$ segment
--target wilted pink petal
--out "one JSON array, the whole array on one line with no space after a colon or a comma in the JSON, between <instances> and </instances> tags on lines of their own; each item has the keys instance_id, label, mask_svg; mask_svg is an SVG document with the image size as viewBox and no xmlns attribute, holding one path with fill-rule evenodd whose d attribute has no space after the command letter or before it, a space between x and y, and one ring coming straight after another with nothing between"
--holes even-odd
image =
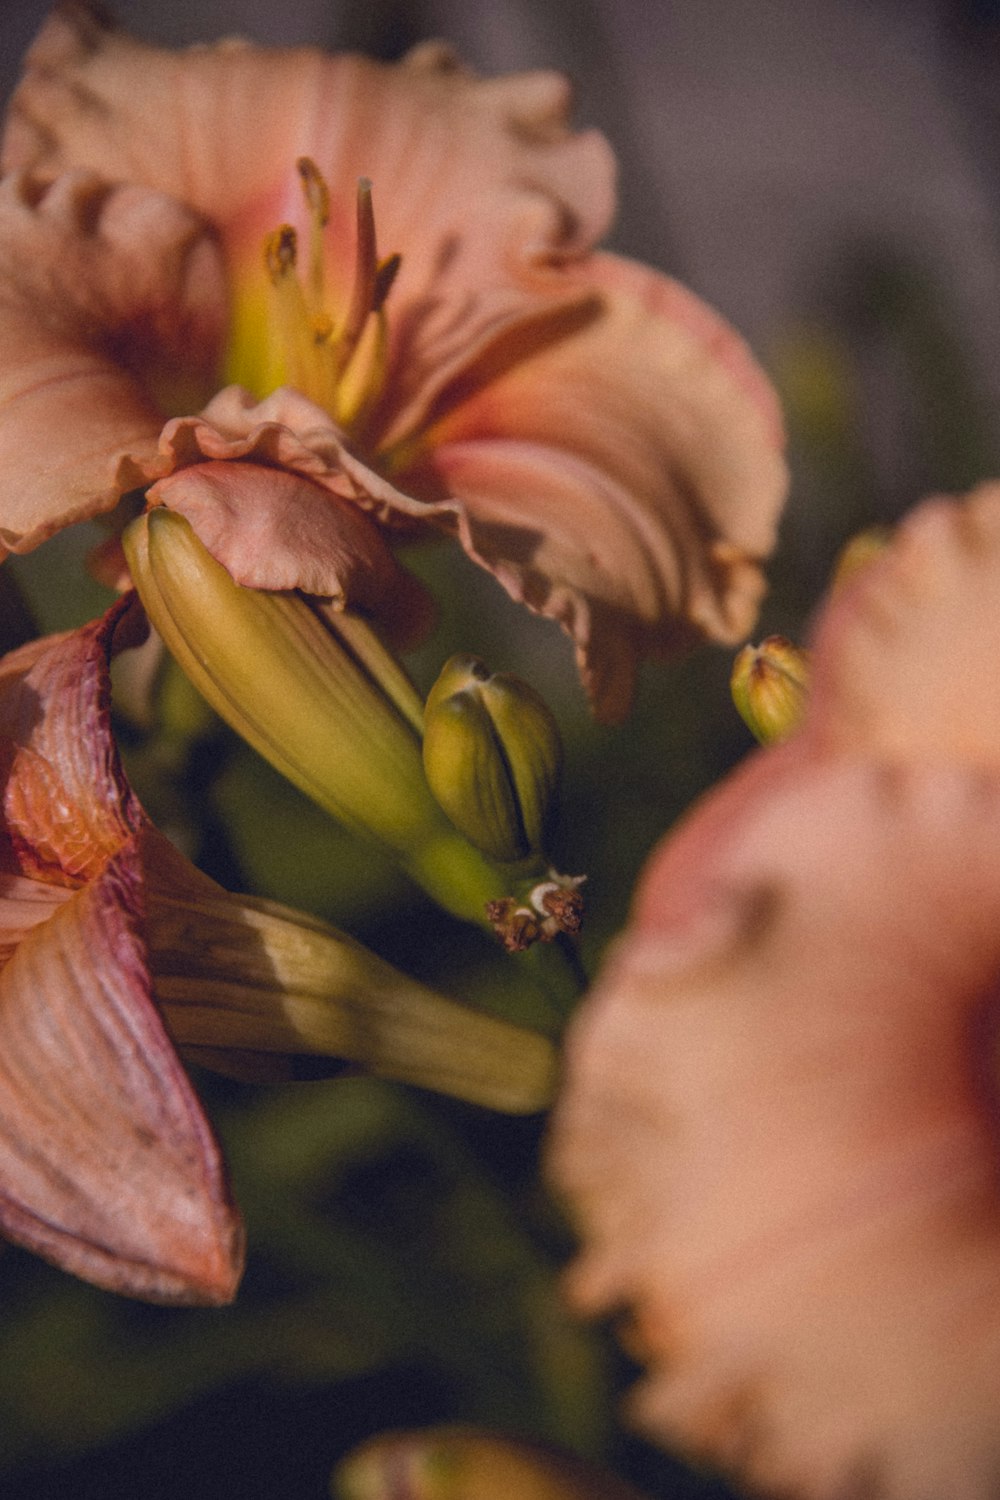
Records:
<instances>
[{"instance_id":1,"label":"wilted pink petal","mask_svg":"<svg viewBox=\"0 0 1000 1500\"><path fill-rule=\"evenodd\" d=\"M757 756L696 809L649 863L628 928L571 1036L567 1088L552 1143L554 1172L579 1212L586 1245L570 1284L582 1308L631 1308L631 1339L651 1373L637 1396L636 1413L655 1436L722 1465L765 1493L833 1500L857 1493L889 1500L989 1500L1000 1482L996 1409L1000 1375L1000 1191L997 1181L997 1033L1000 1016L1000 743L995 736L995 621L1000 610L999 491L982 489L963 505L936 502L918 511L887 551L833 598L818 631L815 698L805 727L785 745Z\"/></svg>"},{"instance_id":2,"label":"wilted pink petal","mask_svg":"<svg viewBox=\"0 0 1000 1500\"><path fill-rule=\"evenodd\" d=\"M28 550L60 527L112 507L123 492L145 481L140 461L155 456L164 398L204 400L207 376L219 355L223 291L217 252L201 221L179 203L136 187L112 187L89 174L72 173L51 186L17 173L0 181L0 344L5 352L0 370L0 469L5 477L0 544L5 550Z\"/></svg>"},{"instance_id":3,"label":"wilted pink petal","mask_svg":"<svg viewBox=\"0 0 1000 1500\"><path fill-rule=\"evenodd\" d=\"M155 866L159 883L197 891L205 880L150 829L123 776L110 734L107 659L115 635L121 645L145 627L121 604L93 626L25 646L0 662L0 751L4 786L0 857L0 1231L67 1269L114 1290L156 1300L221 1303L233 1296L242 1266L242 1230L228 1191L220 1153L155 1008L144 925L148 867Z\"/></svg>"},{"instance_id":4,"label":"wilted pink petal","mask_svg":"<svg viewBox=\"0 0 1000 1500\"><path fill-rule=\"evenodd\" d=\"M135 849L126 846L96 879L75 894L21 942L0 975L0 1224L4 1234L78 1275L110 1289L159 1301L227 1302L233 1297L242 1264L242 1235L229 1195L221 1155L151 999L144 942L140 934L142 876Z\"/></svg>"}]
</instances>

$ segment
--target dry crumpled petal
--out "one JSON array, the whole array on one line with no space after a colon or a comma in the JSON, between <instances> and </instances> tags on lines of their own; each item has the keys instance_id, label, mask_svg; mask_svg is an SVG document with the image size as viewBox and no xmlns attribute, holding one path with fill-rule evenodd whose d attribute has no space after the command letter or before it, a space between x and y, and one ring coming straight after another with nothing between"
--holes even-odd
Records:
<instances>
[{"instance_id":1,"label":"dry crumpled petal","mask_svg":"<svg viewBox=\"0 0 1000 1500\"><path fill-rule=\"evenodd\" d=\"M309 51L273 52L232 44L172 54L144 46L102 23L84 6L57 10L33 47L8 120L3 151L5 165L50 174L81 166L169 191L212 220L247 326L266 314L269 292L260 246L268 229L304 218L295 158L311 156L332 187L326 270L335 305L345 301L355 249L355 189L361 175L373 180L380 248L402 253L402 268L387 301L386 379L345 439L361 464L391 492L379 519L446 529L520 601L560 621L572 636L595 708L605 718L619 718L628 706L637 659L705 635L732 642L749 629L763 585L759 562L770 550L785 487L780 420L767 382L739 341L707 308L665 278L617 259L587 254L611 216L613 163L600 135L569 131L566 82L551 73L478 81L438 46L420 49L397 68Z\"/></svg>"},{"instance_id":2,"label":"dry crumpled petal","mask_svg":"<svg viewBox=\"0 0 1000 1500\"><path fill-rule=\"evenodd\" d=\"M93 627L23 647L0 662L0 723L5 774L0 852L0 1200L0 1229L5 1235L101 1286L158 1301L225 1302L233 1296L242 1268L242 1228L230 1197L220 1152L154 1005L143 929L145 869L163 853L125 784L107 732L107 653L115 630L126 626L119 608Z\"/></svg>"},{"instance_id":3,"label":"dry crumpled petal","mask_svg":"<svg viewBox=\"0 0 1000 1500\"><path fill-rule=\"evenodd\" d=\"M764 1493L830 1500L862 1495L872 1500L989 1500L1000 1485L997 1391L1000 1387L1000 1191L997 1184L997 1028L1000 1003L1000 741L996 740L995 640L1000 607L1000 486L991 486L960 505L938 501L919 510L884 555L835 596L819 626L814 704L804 730L783 746L759 754L695 810L649 862L632 918L570 1037L567 1086L552 1141L552 1169L578 1212L586 1243L569 1285L581 1308L630 1308L630 1339L650 1372L636 1399L636 1415L653 1434L724 1467Z\"/></svg>"},{"instance_id":4,"label":"dry crumpled petal","mask_svg":"<svg viewBox=\"0 0 1000 1500\"><path fill-rule=\"evenodd\" d=\"M392 1500L406 1495L407 1500L515 1500L641 1500L639 1493L606 1471L552 1448L469 1426L451 1426L378 1435L343 1459L334 1475L333 1492L337 1500Z\"/></svg>"}]
</instances>

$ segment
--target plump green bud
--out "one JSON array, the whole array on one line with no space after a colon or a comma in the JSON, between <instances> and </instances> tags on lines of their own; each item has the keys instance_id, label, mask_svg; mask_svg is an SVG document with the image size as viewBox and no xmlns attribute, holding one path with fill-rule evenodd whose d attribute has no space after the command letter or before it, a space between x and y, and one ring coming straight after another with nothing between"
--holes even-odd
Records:
<instances>
[{"instance_id":1,"label":"plump green bud","mask_svg":"<svg viewBox=\"0 0 1000 1500\"><path fill-rule=\"evenodd\" d=\"M266 592L238 585L206 549L184 517L159 507L133 522L122 536L132 578L152 624L193 684L218 713L281 773L357 835L375 840L452 913L483 922L485 903L506 894L503 877L457 834L430 793L420 764L420 699L399 666L361 619L346 614L327 619L297 594Z\"/></svg>"},{"instance_id":2,"label":"plump green bud","mask_svg":"<svg viewBox=\"0 0 1000 1500\"><path fill-rule=\"evenodd\" d=\"M454 825L472 843L499 862L514 862L543 851L561 774L562 752L558 728L548 706L528 684L509 674L492 674L477 657L455 656L447 663L426 701L423 749L424 767L432 792Z\"/></svg>"},{"instance_id":3,"label":"plump green bud","mask_svg":"<svg viewBox=\"0 0 1000 1500\"><path fill-rule=\"evenodd\" d=\"M776 634L767 638L758 646L747 645L737 654L732 671L731 690L734 703L747 725L762 744L776 743L788 737L797 727L805 712L810 676L809 654Z\"/></svg>"}]
</instances>

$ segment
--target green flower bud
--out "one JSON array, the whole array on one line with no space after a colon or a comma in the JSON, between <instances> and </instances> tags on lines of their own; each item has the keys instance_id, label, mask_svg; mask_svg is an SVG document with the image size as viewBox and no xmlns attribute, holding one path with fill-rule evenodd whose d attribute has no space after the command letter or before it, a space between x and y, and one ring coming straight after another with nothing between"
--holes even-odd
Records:
<instances>
[{"instance_id":1,"label":"green flower bud","mask_svg":"<svg viewBox=\"0 0 1000 1500\"><path fill-rule=\"evenodd\" d=\"M782 637L775 635L767 638L758 646L747 645L736 655L731 678L731 690L734 703L745 722L759 741L764 744L775 743L787 738L798 726L805 712L810 675L809 654Z\"/></svg>"},{"instance_id":2,"label":"green flower bud","mask_svg":"<svg viewBox=\"0 0 1000 1500\"><path fill-rule=\"evenodd\" d=\"M547 705L529 685L510 674L492 674L477 657L455 656L445 665L426 702L423 756L428 785L453 824L472 843L499 862L509 863L542 853L556 798L563 754L557 725Z\"/></svg>"},{"instance_id":3,"label":"green flower bud","mask_svg":"<svg viewBox=\"0 0 1000 1500\"><path fill-rule=\"evenodd\" d=\"M470 844L459 838L428 790L420 761L420 700L399 665L362 620L348 613L327 618L297 593L268 592L240 586L209 553L184 517L159 507L134 521L122 537L132 577L150 620L186 674L217 712L282 774L355 833L378 842L440 903L456 914L482 923L485 903L505 893L503 879Z\"/></svg>"}]
</instances>

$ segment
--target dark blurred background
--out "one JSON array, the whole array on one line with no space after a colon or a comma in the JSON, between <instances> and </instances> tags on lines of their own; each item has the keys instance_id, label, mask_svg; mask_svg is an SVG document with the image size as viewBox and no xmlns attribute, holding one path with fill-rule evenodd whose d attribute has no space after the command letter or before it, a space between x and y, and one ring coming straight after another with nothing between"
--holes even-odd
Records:
<instances>
[{"instance_id":1,"label":"dark blurred background","mask_svg":"<svg viewBox=\"0 0 1000 1500\"><path fill-rule=\"evenodd\" d=\"M576 79L579 121L604 129L621 156L621 212L612 244L683 279L739 326L776 381L788 413L794 488L762 626L801 637L840 543L860 526L891 521L928 491L957 490L1000 471L1000 0L491 0L285 0L134 1L117 7L122 21L147 39L172 45L238 32L270 44L313 43L395 57L426 36L446 36L482 72L554 65ZM468 1418L548 1438L612 1461L658 1496L705 1500L727 1492L627 1438L609 1418L628 1371L608 1341L577 1330L561 1311L553 1274L569 1248L565 1230L537 1187L538 1122L511 1122L358 1079L259 1091L204 1079L206 1096L227 1145L253 1248L245 1289L235 1309L213 1314L147 1309L89 1290L11 1249L0 1256L0 1487L5 1500L235 1497L322 1500L333 1461L355 1441L387 1426ZM646 670L635 718L625 729L595 731L588 721L565 644L552 627L526 619L462 559L440 549L414 558L443 600L441 627L411 668L425 687L449 651L469 648L527 676L553 701L566 733L569 769L560 852L564 869L591 871L592 913L584 950L591 967L624 917L637 868L660 832L750 745L728 702L726 653L705 650L683 664ZM485 1006L503 1007L484 948L427 909L215 726L194 716L181 751L122 726L131 771L149 808L219 879L300 905L348 927L402 966ZM78 623L101 604L90 589L52 588L71 542L16 564L43 629ZM5 0L0 95L7 93L47 5Z\"/></svg>"}]
</instances>

